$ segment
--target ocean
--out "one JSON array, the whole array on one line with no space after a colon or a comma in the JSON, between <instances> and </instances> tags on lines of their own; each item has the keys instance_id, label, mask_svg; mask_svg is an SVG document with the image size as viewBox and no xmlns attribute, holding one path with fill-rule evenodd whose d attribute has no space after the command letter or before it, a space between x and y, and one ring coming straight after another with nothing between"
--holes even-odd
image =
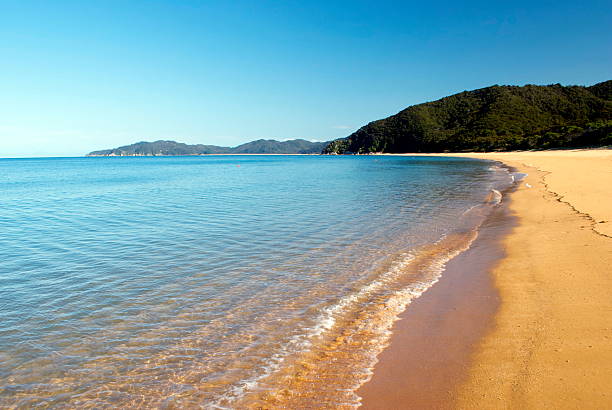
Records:
<instances>
[{"instance_id":1,"label":"ocean","mask_svg":"<svg viewBox=\"0 0 612 410\"><path fill-rule=\"evenodd\" d=\"M393 323L410 302L438 280L447 261L470 246L482 222L514 179L508 170L491 162L468 159L390 156L278 156L132 157L0 159L0 406L257 408L354 407L360 403L355 390L369 378L378 353L387 345Z\"/></svg>"}]
</instances>

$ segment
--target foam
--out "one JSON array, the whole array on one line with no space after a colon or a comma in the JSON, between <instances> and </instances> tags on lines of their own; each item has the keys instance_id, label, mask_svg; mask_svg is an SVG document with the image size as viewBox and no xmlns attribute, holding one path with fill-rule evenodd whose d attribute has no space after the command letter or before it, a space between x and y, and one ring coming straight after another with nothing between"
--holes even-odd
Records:
<instances>
[{"instance_id":1,"label":"foam","mask_svg":"<svg viewBox=\"0 0 612 410\"><path fill-rule=\"evenodd\" d=\"M499 205L504 198L500 190L491 188L489 196L484 204L475 205L463 212L464 223L471 221L464 237L459 246L441 247L443 251L419 271L421 278L410 283L386 297L379 310L372 311L363 323L351 324L349 337L357 334L362 326L372 332L371 342L364 351L360 351L359 361L346 368L347 378L355 377L355 382L351 385L335 389L334 405L345 407L359 407L361 398L355 392L365 383L371 379L378 356L389 343L392 333L392 327L413 300L419 297L440 280L448 262L469 248L477 237L479 228L486 215L486 210ZM257 370L257 374L234 385L207 407L219 409L242 407L246 397L247 402L251 393L260 393L272 386L274 391L284 389L283 378L270 380L282 369L289 358L296 361L295 357L318 348L324 351L324 346L318 346L317 342L331 335L344 335L342 325L347 326L346 322L338 324L343 315L358 312L360 308L366 308L368 302L380 291L389 288L400 280L411 264L416 262L419 250L412 250L400 254L392 264L372 281L354 292L341 298L333 304L322 308L311 327L304 328L303 332L290 338L277 352L269 358L266 366ZM489 170L497 172L505 172L513 184L523 176L510 173L507 168L494 165ZM444 235L431 246L439 245L448 239L448 235ZM289 405L279 407L301 407ZM315 371L320 369L314 363ZM268 383L262 384L265 379Z\"/></svg>"},{"instance_id":2,"label":"foam","mask_svg":"<svg viewBox=\"0 0 612 410\"><path fill-rule=\"evenodd\" d=\"M294 336L278 353L271 357L267 366L254 377L244 380L218 399L210 408L232 408L233 404L245 397L249 392L257 391L260 382L278 371L284 362L290 355L306 351L312 347L317 338L333 330L337 323L337 318L342 314L356 310L361 307L360 301L367 301L369 297L386 288L401 277L409 266L416 261L418 250L401 254L400 258L375 280L353 293L342 298L333 305L323 308L315 321L315 326L305 329L304 333ZM412 301L420 296L439 281L448 262L455 257L469 248L478 235L475 228L468 235L462 246L451 249L434 258L421 272L423 277L394 292L384 302L376 317L377 324L367 323L361 324L374 332L373 342L362 361L354 368L346 370L363 374L352 386L335 390L342 396L336 404L342 403L343 407L358 407L361 399L355 393L357 389L371 378L378 354L387 346L392 334L391 330L394 323L398 320L400 315ZM432 246L442 244L448 237L444 236Z\"/></svg>"},{"instance_id":3,"label":"foam","mask_svg":"<svg viewBox=\"0 0 612 410\"><path fill-rule=\"evenodd\" d=\"M280 367L288 355L308 349L312 344L313 339L332 329L336 323L336 316L358 301L360 299L366 297L374 291L379 289L394 278L404 266L414 259L414 256L410 254L403 254L404 258L376 280L355 293L346 296L342 298L334 305L324 308L318 317L315 321L316 325L310 328L307 328L305 333L292 337L283 347L280 352L272 356L268 365L258 375L240 382L238 386L234 386L229 392L221 396L218 400L211 404L211 408L226 409L221 403L226 402L232 402L241 398L249 391L255 390L259 381L269 376Z\"/></svg>"},{"instance_id":4,"label":"foam","mask_svg":"<svg viewBox=\"0 0 612 410\"><path fill-rule=\"evenodd\" d=\"M493 194L493 198L492 202L494 205L498 205L501 203L503 196L501 192L495 189L492 189Z\"/></svg>"}]
</instances>

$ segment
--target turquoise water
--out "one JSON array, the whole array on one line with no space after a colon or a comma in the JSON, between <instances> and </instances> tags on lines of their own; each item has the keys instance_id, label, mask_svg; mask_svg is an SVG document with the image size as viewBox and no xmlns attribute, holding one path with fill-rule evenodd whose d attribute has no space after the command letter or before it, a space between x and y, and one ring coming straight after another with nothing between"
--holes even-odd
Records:
<instances>
[{"instance_id":1,"label":"turquoise water","mask_svg":"<svg viewBox=\"0 0 612 410\"><path fill-rule=\"evenodd\" d=\"M510 174L488 162L464 159L370 156L215 156L205 157L0 159L0 406L197 406L224 408L313 403L353 406L359 401L352 391L367 378L376 354L383 348L398 312L436 280L445 261L468 246L489 204L490 192L510 184Z\"/></svg>"}]
</instances>

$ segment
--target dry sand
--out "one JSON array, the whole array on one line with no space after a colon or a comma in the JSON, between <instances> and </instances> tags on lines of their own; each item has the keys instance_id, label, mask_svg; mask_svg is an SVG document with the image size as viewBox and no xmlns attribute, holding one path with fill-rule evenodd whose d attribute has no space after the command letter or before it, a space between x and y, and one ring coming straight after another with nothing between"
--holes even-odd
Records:
<instances>
[{"instance_id":1,"label":"dry sand","mask_svg":"<svg viewBox=\"0 0 612 410\"><path fill-rule=\"evenodd\" d=\"M612 408L612 150L572 150L558 151L473 154L449 154L449 156L463 156L498 160L529 174L511 196L510 210L518 219L511 233L503 238L502 247L506 254L490 271L501 302L486 331L475 341L458 334L464 346L459 352L464 358L455 358L448 363L466 363L460 375L455 371L452 385L439 386L433 394L445 397L444 401L419 400L417 391L411 398L390 395L381 388L387 369L397 368L397 358L382 356L371 382L364 386L364 407L370 408L571 409L597 409ZM404 374L434 369L430 375L447 372L445 364L422 355L413 366L403 368ZM409 329L400 321L387 352L396 350ZM462 310L458 303L453 309ZM420 374L425 380L429 374ZM439 334L449 334L442 329ZM430 341L435 346L435 337Z\"/></svg>"}]
</instances>

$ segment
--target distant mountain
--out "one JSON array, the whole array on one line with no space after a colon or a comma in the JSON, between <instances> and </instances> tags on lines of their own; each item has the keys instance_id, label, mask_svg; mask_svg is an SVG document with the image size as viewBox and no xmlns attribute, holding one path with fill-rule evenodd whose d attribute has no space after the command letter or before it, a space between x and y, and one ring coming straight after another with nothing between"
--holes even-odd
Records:
<instances>
[{"instance_id":1,"label":"distant mountain","mask_svg":"<svg viewBox=\"0 0 612 410\"><path fill-rule=\"evenodd\" d=\"M531 85L523 86L494 86L460 93L432 102L411 106L390 117L369 123L348 137L332 141L323 152L333 154L383 152L394 153L411 152L476 151L507 150L612 145L612 79L589 87L552 85L542 86Z\"/></svg>"},{"instance_id":2,"label":"distant mountain","mask_svg":"<svg viewBox=\"0 0 612 410\"><path fill-rule=\"evenodd\" d=\"M312 142L301 139L290 140L281 142L274 140L267 140L261 139L240 145L232 149L232 153L241 154L273 153L278 154L289 154L293 153L302 154L311 154L315 153L320 154L321 152L329 142Z\"/></svg>"},{"instance_id":3,"label":"distant mountain","mask_svg":"<svg viewBox=\"0 0 612 410\"><path fill-rule=\"evenodd\" d=\"M319 154L329 142L312 142L301 139L282 141L260 139L234 147L224 147L212 145L204 145L200 144L192 145L171 141L140 142L133 144L112 149L93 151L86 156L169 156L192 155L221 154Z\"/></svg>"}]
</instances>

